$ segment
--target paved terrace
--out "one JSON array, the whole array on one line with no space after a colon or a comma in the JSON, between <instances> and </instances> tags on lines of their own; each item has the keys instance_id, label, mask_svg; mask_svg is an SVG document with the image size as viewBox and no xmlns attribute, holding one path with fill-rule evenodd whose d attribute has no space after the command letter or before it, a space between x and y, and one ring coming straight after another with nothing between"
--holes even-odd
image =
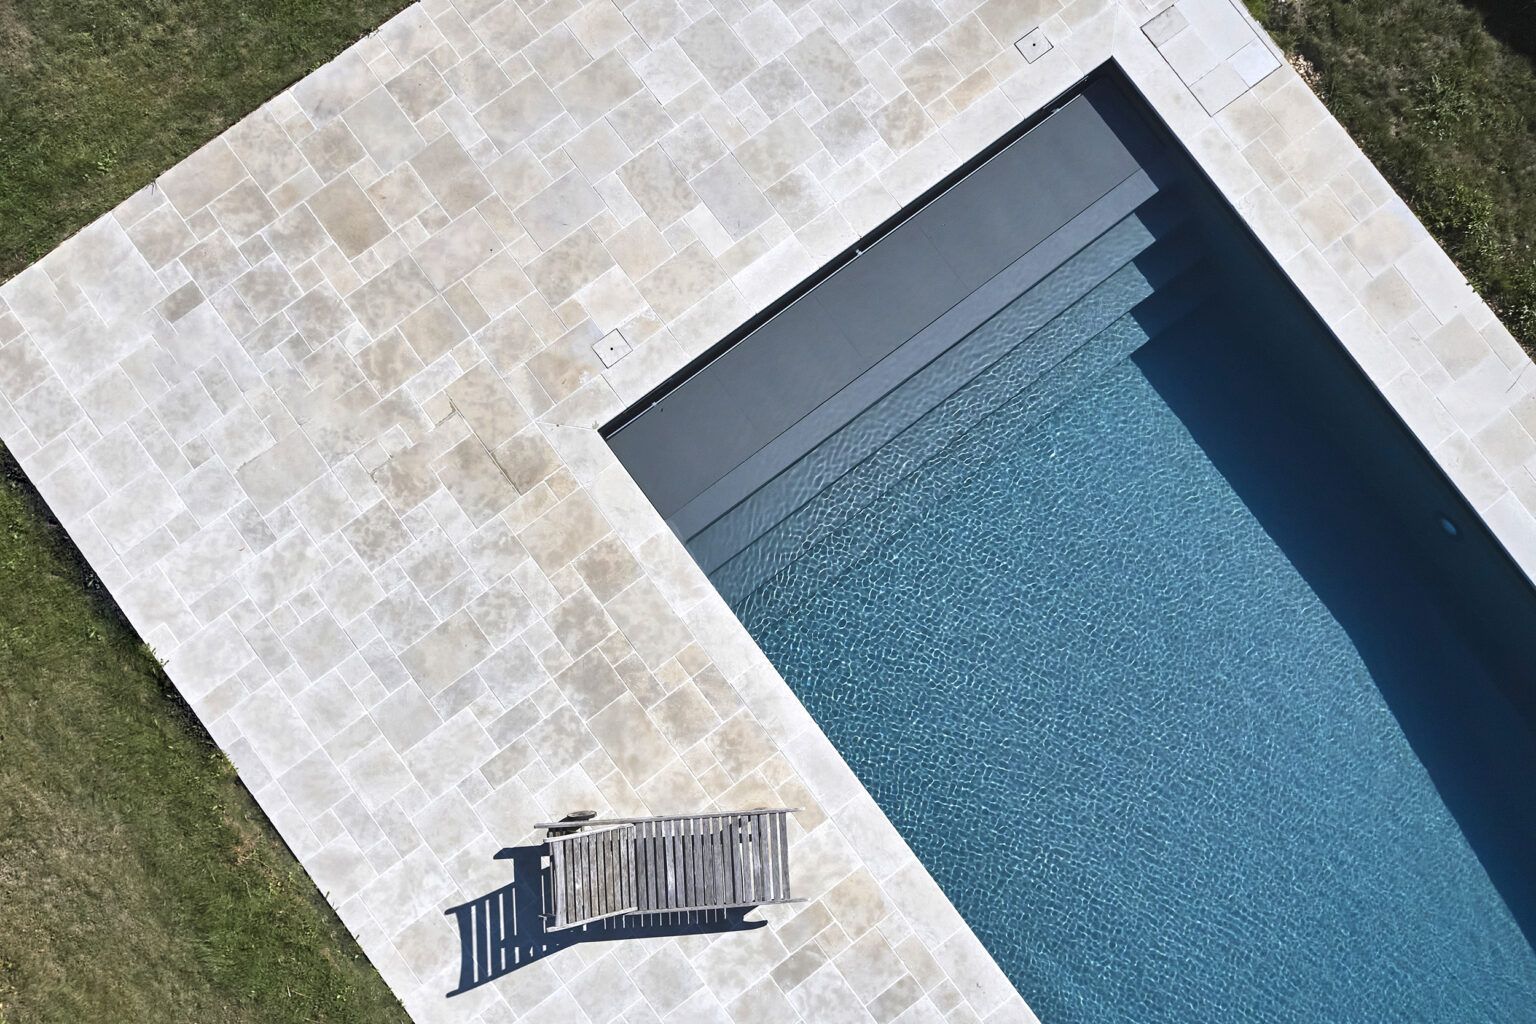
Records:
<instances>
[{"instance_id":1,"label":"paved terrace","mask_svg":"<svg viewBox=\"0 0 1536 1024\"><path fill-rule=\"evenodd\" d=\"M1228 0L984 0L714 0L427 0L284 93L0 289L0 433L302 861L418 1021L1032 1021L1022 1001L600 440L596 427L1092 68L1113 57L1145 92L1528 571L1536 569L1536 370L1313 95ZM812 902L765 913L770 926L747 933L577 945L452 1000L459 950L446 908L508 883L497 849L531 840L530 824L579 806L621 815L761 804L803 806L792 837L796 887Z\"/></svg>"}]
</instances>

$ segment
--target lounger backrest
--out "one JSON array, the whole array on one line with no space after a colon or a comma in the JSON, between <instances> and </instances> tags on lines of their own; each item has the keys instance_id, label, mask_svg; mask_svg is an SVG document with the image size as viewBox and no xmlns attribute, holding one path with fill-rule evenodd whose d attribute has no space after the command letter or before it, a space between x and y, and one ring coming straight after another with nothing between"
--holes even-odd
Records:
<instances>
[{"instance_id":1,"label":"lounger backrest","mask_svg":"<svg viewBox=\"0 0 1536 1024\"><path fill-rule=\"evenodd\" d=\"M617 824L583 830L569 835L551 836L548 841L551 864L552 931L573 927L636 910L635 875L635 827L630 824Z\"/></svg>"}]
</instances>

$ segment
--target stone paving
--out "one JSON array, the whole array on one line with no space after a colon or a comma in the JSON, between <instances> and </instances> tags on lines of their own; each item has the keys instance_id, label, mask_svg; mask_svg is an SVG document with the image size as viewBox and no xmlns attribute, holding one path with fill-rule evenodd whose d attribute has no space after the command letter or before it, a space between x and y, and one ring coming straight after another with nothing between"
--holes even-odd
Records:
<instances>
[{"instance_id":1,"label":"stone paving","mask_svg":"<svg viewBox=\"0 0 1536 1024\"><path fill-rule=\"evenodd\" d=\"M608 450L594 429L1092 68L1115 59L1182 139L1527 571L1536 571L1536 370L1246 13L1226 0L769 0L431 0L414 6L250 116L0 289L0 433L294 850L416 1019L423 1021L1030 1021L1033 1015ZM507 884L498 849L532 840L531 823L580 806L629 815L764 804L796 806L794 882L810 903L761 911L769 926L738 934L578 944L454 999L459 947L446 908Z\"/></svg>"}]
</instances>

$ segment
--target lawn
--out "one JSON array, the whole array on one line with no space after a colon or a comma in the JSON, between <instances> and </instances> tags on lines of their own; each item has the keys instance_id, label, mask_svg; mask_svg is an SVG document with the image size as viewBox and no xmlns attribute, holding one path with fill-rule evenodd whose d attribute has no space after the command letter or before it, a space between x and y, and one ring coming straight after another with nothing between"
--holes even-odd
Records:
<instances>
[{"instance_id":1,"label":"lawn","mask_svg":"<svg viewBox=\"0 0 1536 1024\"><path fill-rule=\"evenodd\" d=\"M0 1020L8 1024L158 1021L195 1022L393 1022L407 1019L394 998L271 827L115 605L83 566L78 553L9 456L0 452L0 909Z\"/></svg>"},{"instance_id":2,"label":"lawn","mask_svg":"<svg viewBox=\"0 0 1536 1024\"><path fill-rule=\"evenodd\" d=\"M406 5L404 0L0 0L0 273L0 282L14 275L294 81L325 62Z\"/></svg>"},{"instance_id":3,"label":"lawn","mask_svg":"<svg viewBox=\"0 0 1536 1024\"><path fill-rule=\"evenodd\" d=\"M159 1021L196 1022L396 1022L407 1017L265 818L9 456L0 448L0 1023ZM0 0L0 280L14 274L304 73L316 67L403 6L402 0L268 0L241 4L206 0Z\"/></svg>"},{"instance_id":4,"label":"lawn","mask_svg":"<svg viewBox=\"0 0 1536 1024\"><path fill-rule=\"evenodd\" d=\"M1312 86L1526 349L1536 354L1536 66L1532 60L1536 4L1528 0L1480 0L1476 10L1453 0L1249 0L1249 7L1289 54L1299 55L1315 70Z\"/></svg>"}]
</instances>

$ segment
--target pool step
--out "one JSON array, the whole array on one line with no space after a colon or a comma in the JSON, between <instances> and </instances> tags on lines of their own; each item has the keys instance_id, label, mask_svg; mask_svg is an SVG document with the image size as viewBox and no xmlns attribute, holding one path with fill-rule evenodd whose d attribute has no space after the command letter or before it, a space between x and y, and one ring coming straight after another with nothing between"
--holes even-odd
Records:
<instances>
[{"instance_id":1,"label":"pool step","mask_svg":"<svg viewBox=\"0 0 1536 1024\"><path fill-rule=\"evenodd\" d=\"M936 356L916 366L901 366L892 361L878 368L886 375L872 398L861 398L859 412L783 468L772 465L773 451L766 450L721 481L712 492L748 495L726 509L719 508L710 490L671 519L673 526L708 573L910 426L1001 357L1028 342L1040 362L1053 360L1077 337L1089 335L1142 300L1149 291L1131 262L1157 240L1136 215L1125 218L973 331L950 338ZM776 471L759 483L743 479L766 464ZM1031 340L1038 334L1053 344L1038 347ZM797 441L792 431L782 441L792 450ZM818 423L806 423L807 430L821 429Z\"/></svg>"},{"instance_id":2,"label":"pool step","mask_svg":"<svg viewBox=\"0 0 1536 1024\"><path fill-rule=\"evenodd\" d=\"M1176 209L1165 208L1139 212L1058 271L1059 275L1020 297L958 345L865 410L853 423L688 539L690 549L728 599L748 592L809 544L814 544L1005 402L1009 402L1086 346L1111 355L1082 360L1086 366L1121 360L1147 340L1148 333L1131 315L1133 310L1159 310L1156 285L1200 280L1196 247ZM1132 250L1119 247L1134 238L1134 254L1106 275L1105 269ZM1068 396L1063 392L1041 407L1047 411ZM1061 310L1039 325L1045 311ZM1062 309L1060 303L1074 294L1078 297Z\"/></svg>"}]
</instances>

